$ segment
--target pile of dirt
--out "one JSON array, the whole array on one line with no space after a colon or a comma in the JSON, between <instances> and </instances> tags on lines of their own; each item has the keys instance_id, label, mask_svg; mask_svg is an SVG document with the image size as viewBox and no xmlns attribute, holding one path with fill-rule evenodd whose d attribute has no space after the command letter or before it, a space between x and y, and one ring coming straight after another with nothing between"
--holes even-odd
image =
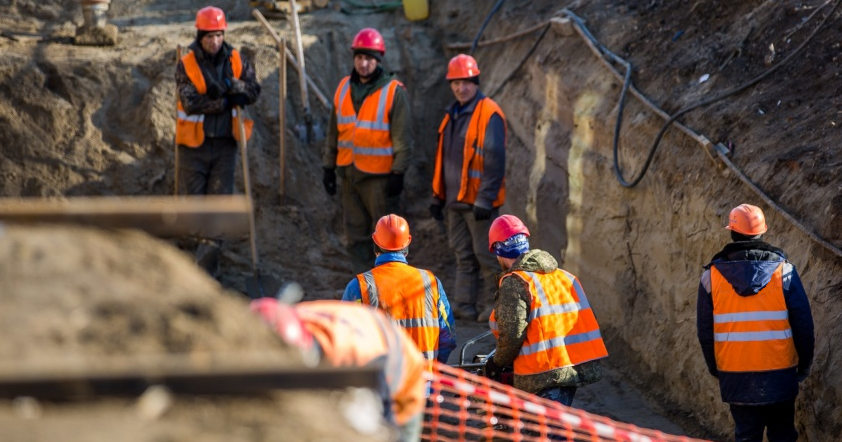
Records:
<instances>
[{"instance_id":1,"label":"pile of dirt","mask_svg":"<svg viewBox=\"0 0 842 442\"><path fill-rule=\"evenodd\" d=\"M0 311L0 379L0 383L17 379L63 377L70 373L167 373L167 367L177 367L177 373L256 368L303 368L302 356L288 347L248 309L247 299L224 288L197 268L186 255L171 246L137 232L105 232L86 228L9 226L0 231L0 288L4 306ZM355 391L266 393L255 396L218 396L164 395L163 405L149 405L153 392L137 398L89 398L82 389L64 399L82 398L76 401L43 402L30 398L0 401L0 425L4 439L22 441L53 439L86 441L101 440L151 441L156 440L286 440L290 431L315 439L343 440L386 439L389 432L378 424L375 410L369 428L359 426L360 417L348 413L371 404ZM329 428L318 424L315 414L333 423ZM151 413L148 408L164 407Z\"/></svg>"}]
</instances>

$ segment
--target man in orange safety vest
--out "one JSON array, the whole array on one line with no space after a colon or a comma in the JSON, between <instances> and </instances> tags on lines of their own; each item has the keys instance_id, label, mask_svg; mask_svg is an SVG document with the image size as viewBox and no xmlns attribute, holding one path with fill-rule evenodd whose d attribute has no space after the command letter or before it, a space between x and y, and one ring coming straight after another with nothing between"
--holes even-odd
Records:
<instances>
[{"instance_id":1,"label":"man in orange safety vest","mask_svg":"<svg viewBox=\"0 0 842 442\"><path fill-rule=\"evenodd\" d=\"M569 272L558 268L557 261L548 253L537 249L529 250L529 231L520 219L512 215L502 215L492 222L489 232L489 246L504 271L499 283L494 310L489 321L490 327L498 340L494 354L487 359L485 370L487 376L494 378L508 365L514 365L514 387L570 407L578 387L598 381L601 377L601 359L608 355L597 321L588 299L577 278Z\"/></svg>"},{"instance_id":2,"label":"man in orange safety vest","mask_svg":"<svg viewBox=\"0 0 842 442\"><path fill-rule=\"evenodd\" d=\"M273 298L261 298L251 302L251 310L259 315L289 344L335 367L381 365L383 369L378 390L384 405L383 414L387 422L398 427L401 442L414 442L420 440L420 436L427 392L424 372L427 365L420 352L406 332L380 311L369 306L332 300L302 302L291 306L282 304Z\"/></svg>"},{"instance_id":3,"label":"man in orange safety vest","mask_svg":"<svg viewBox=\"0 0 842 442\"><path fill-rule=\"evenodd\" d=\"M808 376L813 360L815 340L813 320L808 298L794 266L788 260L784 251L763 241L762 236L767 230L765 216L760 208L749 204L743 204L730 210L728 226L732 240L706 265L699 284L697 302L697 334L709 372L718 379L722 400L728 404L735 423L735 441L740 442L762 442L765 429L769 442L795 442L799 437L794 424L795 400L801 383Z\"/></svg>"}]
</instances>

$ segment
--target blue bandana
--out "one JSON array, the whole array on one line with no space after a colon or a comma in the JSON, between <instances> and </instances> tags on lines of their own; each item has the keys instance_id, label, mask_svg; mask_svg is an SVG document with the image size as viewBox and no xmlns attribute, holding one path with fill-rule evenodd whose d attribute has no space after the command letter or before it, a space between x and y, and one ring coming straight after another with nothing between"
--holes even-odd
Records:
<instances>
[{"instance_id":1,"label":"blue bandana","mask_svg":"<svg viewBox=\"0 0 842 442\"><path fill-rule=\"evenodd\" d=\"M520 233L513 236L504 241L498 241L493 244L494 251L497 256L508 258L516 258L525 252L529 250L529 242L526 234Z\"/></svg>"}]
</instances>

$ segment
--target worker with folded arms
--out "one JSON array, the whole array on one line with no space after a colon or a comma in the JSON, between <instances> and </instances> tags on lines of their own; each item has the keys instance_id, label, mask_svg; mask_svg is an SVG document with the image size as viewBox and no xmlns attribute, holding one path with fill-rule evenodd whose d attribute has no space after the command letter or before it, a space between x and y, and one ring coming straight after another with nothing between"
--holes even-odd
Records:
<instances>
[{"instance_id":1,"label":"worker with folded arms","mask_svg":"<svg viewBox=\"0 0 842 442\"><path fill-rule=\"evenodd\" d=\"M581 285L574 275L559 268L556 260L545 251L529 248L529 231L520 219L512 215L502 215L492 222L489 233L490 251L494 253L503 271L496 297L495 309L489 322L491 330L498 339L494 355L488 358L485 367L485 375L496 378L505 366L514 365L513 387L570 407L578 387L593 383L601 379L601 359L608 356L594 313Z\"/></svg>"},{"instance_id":2,"label":"worker with folded arms","mask_svg":"<svg viewBox=\"0 0 842 442\"><path fill-rule=\"evenodd\" d=\"M427 360L446 363L456 344L454 330L454 321L446 294L441 282L432 272L408 265L406 258L411 240L410 230L407 221L398 215L390 214L380 219L372 236L375 247L375 268L358 275L347 284L342 300L360 302L383 310L407 331Z\"/></svg>"},{"instance_id":3,"label":"worker with folded arms","mask_svg":"<svg viewBox=\"0 0 842 442\"><path fill-rule=\"evenodd\" d=\"M799 276L784 251L763 241L762 236L767 230L765 216L760 208L749 204L742 204L730 210L728 226L732 240L706 265L698 286L697 309L697 334L709 372L718 379L722 401L728 403L735 423L735 441L740 442L762 442L765 429L769 442L795 442L799 436L794 424L795 402L800 383L809 375L813 360L815 340L813 319L808 299Z\"/></svg>"},{"instance_id":4,"label":"worker with folded arms","mask_svg":"<svg viewBox=\"0 0 842 442\"><path fill-rule=\"evenodd\" d=\"M348 249L354 259L352 265L355 271L362 271L374 259L370 234L377 220L388 213L398 211L400 195L404 186L404 176L409 166L413 143L412 123L408 96L404 86L393 73L386 73L381 65L386 49L382 35L374 28L365 28L358 32L352 41L353 69L350 75L341 80L335 93L322 160L324 188L331 197L336 193L337 175L340 179L342 216Z\"/></svg>"},{"instance_id":5,"label":"worker with folded arms","mask_svg":"<svg viewBox=\"0 0 842 442\"><path fill-rule=\"evenodd\" d=\"M235 169L240 135L237 125L237 108L253 104L257 99L261 89L256 77L254 67L224 40L224 33L227 28L227 22L223 10L209 5L197 12L195 25L197 32L196 40L188 47L192 50L179 60L175 74L177 93L177 114L176 137L179 173L178 194L186 195L232 194L234 190ZM218 238L203 238L196 253L197 263L215 277L217 271L221 244ZM251 136L253 121L242 115L247 139Z\"/></svg>"},{"instance_id":6,"label":"worker with folded arms","mask_svg":"<svg viewBox=\"0 0 842 442\"><path fill-rule=\"evenodd\" d=\"M456 100L448 108L439 129L438 142L432 186L433 198L430 207L430 216L444 223L450 247L454 250L457 268L453 310L456 318L487 322L493 307L493 295L496 285L497 264L486 251L489 225L498 214L498 208L505 203L505 168L506 122L505 115L497 104L479 90L480 72L476 60L469 55L459 54L450 60L446 76Z\"/></svg>"},{"instance_id":7,"label":"worker with folded arms","mask_svg":"<svg viewBox=\"0 0 842 442\"><path fill-rule=\"evenodd\" d=\"M325 362L335 367L361 367L382 365L383 369L378 390L384 405L383 413L386 421L398 427L400 442L414 442L420 440L423 415L426 403L426 380L424 374L427 364L415 344L405 331L380 311L369 306L333 300L324 300L304 302L286 306L273 298L261 298L251 302L251 310L256 313L277 332L284 341L302 351L306 358Z\"/></svg>"}]
</instances>

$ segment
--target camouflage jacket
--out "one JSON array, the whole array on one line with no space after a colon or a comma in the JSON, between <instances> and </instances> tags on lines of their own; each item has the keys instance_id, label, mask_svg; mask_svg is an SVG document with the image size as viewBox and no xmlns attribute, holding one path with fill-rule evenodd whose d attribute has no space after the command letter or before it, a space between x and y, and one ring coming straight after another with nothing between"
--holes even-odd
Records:
<instances>
[{"instance_id":1,"label":"camouflage jacket","mask_svg":"<svg viewBox=\"0 0 842 442\"><path fill-rule=\"evenodd\" d=\"M532 299L525 282L517 277L504 278L498 289L495 299L495 315L499 332L494 361L501 366L511 365L518 356L525 339ZM544 389L556 386L582 386L598 381L602 376L600 360L596 360L570 367L555 368L538 374L514 376L514 387L530 393L537 393ZM510 271L521 270L540 273L550 273L558 268L557 262L548 252L535 249L524 253L515 261Z\"/></svg>"},{"instance_id":2,"label":"camouflage jacket","mask_svg":"<svg viewBox=\"0 0 842 442\"><path fill-rule=\"evenodd\" d=\"M205 114L206 118L204 126L206 134L212 135L219 130L224 131L226 136L231 136L230 107L226 95L217 99L211 99L207 94L200 94L187 75L182 61L178 61L175 77L178 96L187 115ZM244 94L248 97L248 104L253 104L258 98L261 88L256 79L254 66L242 57L242 71L239 80L233 78L233 74L228 59L233 48L227 43L223 43L219 56L212 59L205 54L198 42L193 42L189 47L196 55L197 61L207 82L213 81L220 85L224 84L224 78L228 78L231 84L227 91L227 95Z\"/></svg>"}]
</instances>

